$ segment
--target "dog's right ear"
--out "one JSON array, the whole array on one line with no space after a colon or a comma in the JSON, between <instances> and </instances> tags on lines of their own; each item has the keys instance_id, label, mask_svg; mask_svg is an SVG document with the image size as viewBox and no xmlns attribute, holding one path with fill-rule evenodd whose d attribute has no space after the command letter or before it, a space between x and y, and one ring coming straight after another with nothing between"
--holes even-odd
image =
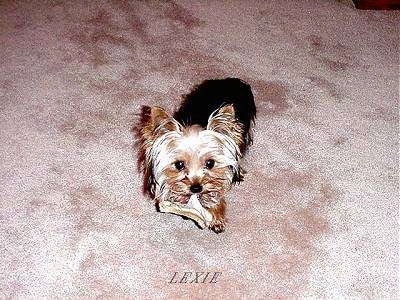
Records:
<instances>
[{"instance_id":1,"label":"dog's right ear","mask_svg":"<svg viewBox=\"0 0 400 300\"><path fill-rule=\"evenodd\" d=\"M161 107L153 107L143 106L142 109L141 119L141 123L143 127L148 133L154 137L161 135L170 131L181 131L181 125L169 114Z\"/></svg>"},{"instance_id":2,"label":"dog's right ear","mask_svg":"<svg viewBox=\"0 0 400 300\"><path fill-rule=\"evenodd\" d=\"M153 164L153 159L150 154L155 140L162 135L171 131L182 131L182 126L177 121L162 108L156 107L142 106L139 124L135 127L136 139L137 137L136 145L138 152L138 166L140 170L144 172L144 191L148 191L152 195L154 192L154 176L152 172Z\"/></svg>"},{"instance_id":3,"label":"dog's right ear","mask_svg":"<svg viewBox=\"0 0 400 300\"><path fill-rule=\"evenodd\" d=\"M158 133L164 133L170 131L181 131L182 127L179 122L178 122L169 114L162 108L158 107L152 107L151 112L152 119L152 123L154 127L154 130Z\"/></svg>"},{"instance_id":4,"label":"dog's right ear","mask_svg":"<svg viewBox=\"0 0 400 300\"><path fill-rule=\"evenodd\" d=\"M156 107L142 106L141 116L140 123L138 127L137 134L138 139L139 143L139 147L146 158L149 159L148 155L155 140L159 137L168 132L173 131L182 131L181 125L170 115L162 108Z\"/></svg>"}]
</instances>

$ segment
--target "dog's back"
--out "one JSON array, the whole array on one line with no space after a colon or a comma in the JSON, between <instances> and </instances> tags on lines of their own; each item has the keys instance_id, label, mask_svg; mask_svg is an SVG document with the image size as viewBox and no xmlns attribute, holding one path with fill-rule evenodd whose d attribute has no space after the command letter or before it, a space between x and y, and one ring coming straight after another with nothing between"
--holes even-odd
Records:
<instances>
[{"instance_id":1,"label":"dog's back","mask_svg":"<svg viewBox=\"0 0 400 300\"><path fill-rule=\"evenodd\" d=\"M246 150L246 146L252 143L252 135L251 128L254 122L256 115L256 107L254 101L254 97L250 85L237 78L225 78L227 79L206 80L192 90L189 94L185 95L181 107L175 112L174 117L179 123L186 125L192 125L197 124L203 127L206 127L210 116L214 111L225 105L233 104L236 118L243 124L245 147L244 151Z\"/></svg>"}]
</instances>

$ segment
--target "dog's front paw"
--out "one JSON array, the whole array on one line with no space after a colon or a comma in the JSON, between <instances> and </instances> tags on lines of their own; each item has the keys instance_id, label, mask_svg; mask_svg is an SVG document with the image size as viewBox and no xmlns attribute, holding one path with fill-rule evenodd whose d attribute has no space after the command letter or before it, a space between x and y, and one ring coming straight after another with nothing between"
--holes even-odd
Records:
<instances>
[{"instance_id":1,"label":"dog's front paw","mask_svg":"<svg viewBox=\"0 0 400 300\"><path fill-rule=\"evenodd\" d=\"M221 219L217 220L213 220L210 225L209 228L216 233L220 233L224 231L226 226L226 223L224 219Z\"/></svg>"}]
</instances>

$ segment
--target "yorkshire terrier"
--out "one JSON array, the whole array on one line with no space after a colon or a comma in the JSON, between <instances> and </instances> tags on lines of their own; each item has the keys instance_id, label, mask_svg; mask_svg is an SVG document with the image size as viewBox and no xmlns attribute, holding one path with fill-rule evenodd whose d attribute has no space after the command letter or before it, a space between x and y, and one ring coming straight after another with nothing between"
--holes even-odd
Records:
<instances>
[{"instance_id":1,"label":"yorkshire terrier","mask_svg":"<svg viewBox=\"0 0 400 300\"><path fill-rule=\"evenodd\" d=\"M165 200L182 204L187 204L191 196L196 195L201 205L213 216L209 228L217 233L224 231L226 226L225 213L226 208L225 195L230 189L233 184L243 180L243 170L241 166L241 160L248 147L252 142L253 138L252 129L254 125L256 114L256 108L252 91L250 86L242 80L235 78L228 78L219 80L207 80L198 85L188 94L183 97L182 106L172 115L162 108L145 106L142 108L141 121L138 127L138 139L139 161L145 180L145 189L153 198L157 204Z\"/></svg>"}]
</instances>

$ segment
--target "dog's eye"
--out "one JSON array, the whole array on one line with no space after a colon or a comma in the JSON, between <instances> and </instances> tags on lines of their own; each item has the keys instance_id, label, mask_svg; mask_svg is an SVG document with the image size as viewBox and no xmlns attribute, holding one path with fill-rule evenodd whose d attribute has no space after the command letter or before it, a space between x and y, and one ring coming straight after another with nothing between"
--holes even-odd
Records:
<instances>
[{"instance_id":1,"label":"dog's eye","mask_svg":"<svg viewBox=\"0 0 400 300\"><path fill-rule=\"evenodd\" d=\"M177 161L174 163L174 167L175 166L177 170L182 171L185 167L185 165L183 161Z\"/></svg>"},{"instance_id":2,"label":"dog's eye","mask_svg":"<svg viewBox=\"0 0 400 300\"><path fill-rule=\"evenodd\" d=\"M206 159L205 166L207 169L212 169L214 167L215 163L216 162L212 159L208 159L207 161Z\"/></svg>"}]
</instances>

